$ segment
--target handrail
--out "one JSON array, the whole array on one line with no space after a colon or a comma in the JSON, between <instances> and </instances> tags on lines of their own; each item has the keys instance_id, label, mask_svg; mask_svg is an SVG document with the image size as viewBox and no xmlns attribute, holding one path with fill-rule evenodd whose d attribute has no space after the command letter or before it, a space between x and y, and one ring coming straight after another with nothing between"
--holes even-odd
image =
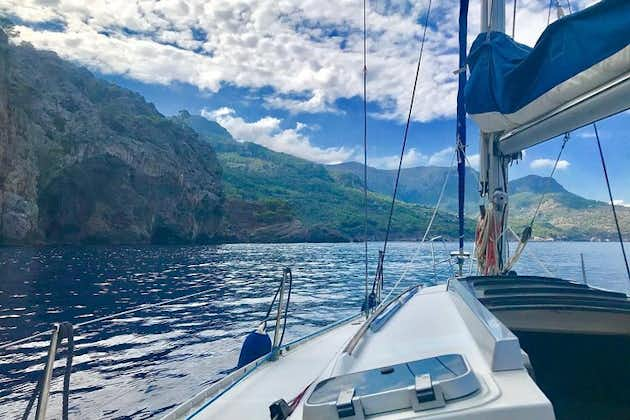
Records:
<instances>
[{"instance_id":1,"label":"handrail","mask_svg":"<svg viewBox=\"0 0 630 420\"><path fill-rule=\"evenodd\" d=\"M45 420L50 390L50 384L52 377L56 355L60 326L59 324L55 324L53 329L43 378L37 406L36 415L36 420Z\"/></svg>"},{"instance_id":2,"label":"handrail","mask_svg":"<svg viewBox=\"0 0 630 420\"><path fill-rule=\"evenodd\" d=\"M271 356L271 360L277 360L281 344L284 337L288 313L288 308L290 300L292 285L292 273L290 268L285 268L283 271L283 275L279 289L277 313L276 318L273 341ZM281 336L280 331L282 316L282 312L284 301L284 292L287 279L289 282L289 287L286 305L285 304L284 319Z\"/></svg>"},{"instance_id":3,"label":"handrail","mask_svg":"<svg viewBox=\"0 0 630 420\"><path fill-rule=\"evenodd\" d=\"M99 322L110 320L121 316L170 304L176 302L207 294L215 291L213 288L153 303L143 304L130 309L88 320L74 325L68 322L58 323L53 324L53 328L48 330L38 332L22 338L0 344L0 350L4 350L30 341L46 335L50 335L50 342L44 374L38 382L24 414L24 418L27 418L36 399L38 400L36 415L37 420L44 420L48 403L55 359L58 346L64 338L68 338L68 347L69 357L66 364L66 374L64 380L64 394L63 398L64 412L63 418L67 420L67 409L69 381L69 371L72 362L73 334L74 330ZM296 341L283 346L282 339L284 335L284 328L280 331L280 322L276 322L276 333L274 337L274 351L278 353L301 340ZM291 270L287 267L283 272L282 289L288 274L289 282L289 297L291 292L292 282ZM283 302L279 302L278 312L280 318ZM273 354L269 353L266 358L273 358ZM285 308L285 327L286 323L287 308ZM289 302L287 297L286 307Z\"/></svg>"},{"instance_id":4,"label":"handrail","mask_svg":"<svg viewBox=\"0 0 630 420\"><path fill-rule=\"evenodd\" d=\"M74 336L72 324L66 322L64 323L56 323L51 333L50 343L43 375L36 385L24 411L22 419L26 420L29 416L36 398L38 402L35 417L38 420L45 420L50 393L50 389L58 347L64 338L67 340L67 353L64 378L63 387L62 414L63 420L68 420L70 385L70 376L71 372L74 346Z\"/></svg>"},{"instance_id":5,"label":"handrail","mask_svg":"<svg viewBox=\"0 0 630 420\"><path fill-rule=\"evenodd\" d=\"M366 332L372 323L381 313L393 303L398 301L400 297L409 292L415 288L423 286L419 284L410 287L406 289L395 298L378 306L377 308L363 324L357 332L351 339L343 350L342 354L344 353L350 356L356 347L359 342Z\"/></svg>"}]
</instances>

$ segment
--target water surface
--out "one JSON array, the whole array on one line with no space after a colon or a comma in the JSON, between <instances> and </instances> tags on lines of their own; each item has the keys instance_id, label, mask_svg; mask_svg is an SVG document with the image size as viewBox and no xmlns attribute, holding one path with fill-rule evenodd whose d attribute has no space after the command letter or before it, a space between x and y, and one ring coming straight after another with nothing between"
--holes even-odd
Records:
<instances>
[{"instance_id":1,"label":"water surface","mask_svg":"<svg viewBox=\"0 0 630 420\"><path fill-rule=\"evenodd\" d=\"M260 322L279 282L283 267L291 267L295 277L285 341L297 338L359 311L364 292L363 244L237 244L216 246L159 247L78 247L0 248L0 344L49 329L53 322L68 321L76 323L115 313L139 305L208 290L208 294L91 325L77 330L74 366L71 382L71 416L77 418L147 418L156 416L188 398L223 375L221 371L234 366L243 336ZM564 278L582 280L579 256L583 252L589 284L626 292L628 285L618 243L531 243L516 270L522 274L546 274L546 270ZM35 384L41 374L48 342L44 337L0 353L0 418L20 417ZM407 266L418 246L413 243L392 243L389 248L385 268L386 289L408 269L400 288L419 282L442 282L451 274L451 268L443 261L456 244L435 244L433 255L429 245L422 245L413 264ZM60 411L61 370L54 379L49 414L58 416ZM379 243L370 244L370 267L373 271Z\"/></svg>"}]
</instances>

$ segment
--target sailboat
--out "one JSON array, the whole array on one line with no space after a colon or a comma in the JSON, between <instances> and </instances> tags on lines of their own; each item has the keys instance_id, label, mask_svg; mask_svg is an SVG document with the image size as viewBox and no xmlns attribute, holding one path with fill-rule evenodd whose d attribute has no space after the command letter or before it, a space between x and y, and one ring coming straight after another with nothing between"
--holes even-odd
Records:
<instances>
[{"instance_id":1,"label":"sailboat","mask_svg":"<svg viewBox=\"0 0 630 420\"><path fill-rule=\"evenodd\" d=\"M518 44L505 34L500 9L487 24L494 29L479 37L472 46L469 61L471 72L466 98L466 109L481 129L480 191L487 199L478 230L476 253L482 275L462 279L476 298L519 338L519 343L530 359L539 386L551 400L559 418L627 418L630 412L630 301L626 294L594 288L582 283L547 277L519 276L511 270L530 237L536 214L518 237L518 245L511 259L507 254L509 228L507 224L507 174L509 165L523 149L564 134L563 149L572 130L592 124L607 182L608 176L595 122L625 110L630 106L630 4L626 1L603 1L584 10L562 18L549 26L532 49ZM627 270L628 266L621 233L617 221L618 235ZM613 215L617 220L611 190L608 184Z\"/></svg>"},{"instance_id":2,"label":"sailboat","mask_svg":"<svg viewBox=\"0 0 630 420\"><path fill-rule=\"evenodd\" d=\"M625 0L605 0L550 24L533 49L518 44L505 34L505 0L482 0L481 35L474 41L469 58L466 47L468 0L460 0L460 57L457 134L460 210L460 249L453 253L461 274L440 285L417 284L390 299L381 297L382 277L378 277L361 313L286 345L283 341L292 278L288 269L271 305L277 307L273 340L266 335L266 322L246 338L237 368L166 415L164 419L378 419L421 418L460 419L528 419L628 417L630 308L628 296L558 279L516 275L511 268L531 235L531 226L519 236L519 247L512 257L508 257L507 191L508 165L519 158L522 150L630 108L630 4ZM463 190L466 166L466 110L481 129L480 195L484 200L475 249L481 276L464 277L462 267L470 255L463 250ZM381 274L384 255L382 251L377 272Z\"/></svg>"}]
</instances>

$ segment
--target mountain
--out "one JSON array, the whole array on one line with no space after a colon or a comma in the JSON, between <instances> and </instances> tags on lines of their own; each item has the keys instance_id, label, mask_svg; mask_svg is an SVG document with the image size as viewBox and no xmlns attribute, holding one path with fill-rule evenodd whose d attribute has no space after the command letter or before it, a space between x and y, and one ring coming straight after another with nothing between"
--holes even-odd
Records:
<instances>
[{"instance_id":1,"label":"mountain","mask_svg":"<svg viewBox=\"0 0 630 420\"><path fill-rule=\"evenodd\" d=\"M34 50L30 45L12 45L0 30L0 244L273 242L358 240L363 238L363 168L358 162L325 166L274 151L253 143L235 141L227 130L217 123L186 112L167 119L140 95L95 78L89 71L60 59L55 53ZM614 226L608 204L574 195L552 179L530 176L510 182L511 225L518 230L528 222L542 194L546 193L534 230L534 236L564 239L615 239ZM424 231L449 169L439 167L404 168L392 225L392 239L418 239ZM368 168L368 238L381 241L385 233L395 171ZM454 170L448 182L440 211L431 234L456 237L457 182ZM477 216L476 176L467 176L466 214ZM618 209L624 232L630 225L630 209L623 207ZM473 236L474 220L466 220L466 236Z\"/></svg>"},{"instance_id":2,"label":"mountain","mask_svg":"<svg viewBox=\"0 0 630 420\"><path fill-rule=\"evenodd\" d=\"M213 148L223 168L223 178L226 197L224 228L227 240L266 241L329 240L360 240L363 236L363 192L350 183L341 181L325 166L274 151L253 143L235 141L222 133L218 137L216 124L202 117L181 112L174 120L194 128ZM396 207L392 224L392 239L416 239L421 236L433 209L399 201ZM371 239L383 239L391 198L378 192L371 192L369 196L369 213L368 234ZM433 233L451 237L456 235L456 219L454 215L445 212L439 214L435 221ZM467 223L467 233L472 234L473 224Z\"/></svg>"},{"instance_id":3,"label":"mountain","mask_svg":"<svg viewBox=\"0 0 630 420\"><path fill-rule=\"evenodd\" d=\"M611 208L608 203L587 199L568 191L552 178L530 175L510 182L510 222L515 231L520 232L530 221L544 193L545 195L534 225L533 234L538 237L571 240L617 240L617 235ZM630 209L622 206L617 206L617 211L623 232L628 232L630 228Z\"/></svg>"},{"instance_id":4,"label":"mountain","mask_svg":"<svg viewBox=\"0 0 630 420\"><path fill-rule=\"evenodd\" d=\"M605 203L584 198L568 191L553 178L534 175L529 175L509 182L510 200L511 208L517 210L526 210L538 204L541 195L545 193L545 202L542 204L548 204L553 202L562 207L575 210L594 209L609 206Z\"/></svg>"},{"instance_id":5,"label":"mountain","mask_svg":"<svg viewBox=\"0 0 630 420\"><path fill-rule=\"evenodd\" d=\"M400 177L398 191L398 198L403 201L431 207L435 206L443 185L445 177L450 174L440 208L452 212L456 212L458 203L457 195L458 185L457 172L455 168L449 172L449 168L433 166L402 168ZM326 166L330 173L342 183L356 187L363 187L363 164L355 162L347 162L339 164ZM386 170L368 167L368 189L384 195L391 195L394 187L396 170ZM477 185L475 176L469 172L466 178L466 201L468 210L474 210L478 201Z\"/></svg>"},{"instance_id":6,"label":"mountain","mask_svg":"<svg viewBox=\"0 0 630 420\"><path fill-rule=\"evenodd\" d=\"M179 243L216 241L223 210L223 191L220 166L211 147L192 130L167 119L140 95L95 78L89 71L62 60L55 53L36 50L27 44L16 46L9 43L6 34L0 31L0 244L85 243Z\"/></svg>"},{"instance_id":7,"label":"mountain","mask_svg":"<svg viewBox=\"0 0 630 420\"><path fill-rule=\"evenodd\" d=\"M571 240L616 240L616 232L610 206L606 203L585 198L568 191L553 178L529 175L509 182L510 224L517 233L530 221L541 198L544 193L544 200L534 225L533 233L536 237ZM423 205L434 205L449 169L442 167L418 167L402 169L400 177L399 196L400 200ZM329 165L328 169L342 184L361 188L363 181L363 165L355 162L349 162L336 165ZM379 169L368 167L368 186L370 190L384 194L392 194L396 171ZM469 169L466 179L466 216L475 218L478 214L479 196L477 192L476 177ZM453 170L447 184L441 207L448 211L455 212L457 207L457 176ZM617 207L622 229L626 232L630 230L630 209L625 207Z\"/></svg>"}]
</instances>

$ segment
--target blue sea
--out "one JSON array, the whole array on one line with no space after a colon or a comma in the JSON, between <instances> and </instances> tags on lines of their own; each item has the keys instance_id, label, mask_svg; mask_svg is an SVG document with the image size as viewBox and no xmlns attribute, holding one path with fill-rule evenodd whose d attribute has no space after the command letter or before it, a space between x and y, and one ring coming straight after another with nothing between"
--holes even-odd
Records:
<instances>
[{"instance_id":1,"label":"blue sea","mask_svg":"<svg viewBox=\"0 0 630 420\"><path fill-rule=\"evenodd\" d=\"M338 244L242 244L211 246L77 247L0 248L0 344L50 329L51 323L65 321L79 323L142 305L202 291L209 293L156 308L144 310L80 328L75 333L74 365L71 379L70 416L76 418L147 418L159 416L223 376L223 371L235 365L243 337L262 320L285 267L292 268L294 279L285 343L359 311L364 293L363 243ZM521 274L555 275L559 277L581 281L580 254L584 255L587 281L590 285L627 292L628 284L619 245L615 243L577 243L541 242L530 244L516 269ZM20 417L43 368L48 340L43 337L0 352L0 419ZM446 261L456 244L437 242L430 244L400 243L389 244L384 271L386 292L406 270L400 289L418 282L444 282L453 272ZM61 360L57 364L49 410L50 416L60 417L61 409L61 369L64 364ZM379 243L370 243L370 277L375 267ZM474 273L474 266L467 266L465 271Z\"/></svg>"}]
</instances>

